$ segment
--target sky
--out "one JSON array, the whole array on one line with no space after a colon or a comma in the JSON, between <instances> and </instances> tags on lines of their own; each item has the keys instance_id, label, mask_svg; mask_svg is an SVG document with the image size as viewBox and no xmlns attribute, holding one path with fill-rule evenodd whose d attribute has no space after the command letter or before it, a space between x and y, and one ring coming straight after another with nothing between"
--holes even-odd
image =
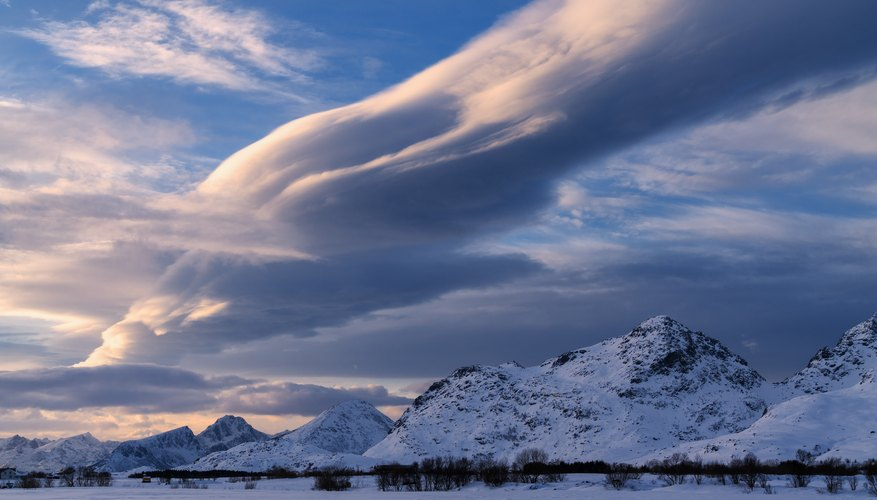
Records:
<instances>
[{"instance_id":1,"label":"sky","mask_svg":"<svg viewBox=\"0 0 877 500\"><path fill-rule=\"evenodd\" d=\"M877 4L865 0L756 2L517 0L312 0L247 2L230 0L0 0L0 435L63 436L89 431L101 439L128 439L187 425L197 432L223 414L239 414L266 433L294 428L335 403L354 398L369 401L395 419L428 384L462 366L516 361L526 365L627 332L646 318L664 313L721 341L773 382L801 369L816 351L877 311L877 31Z\"/></svg>"}]
</instances>

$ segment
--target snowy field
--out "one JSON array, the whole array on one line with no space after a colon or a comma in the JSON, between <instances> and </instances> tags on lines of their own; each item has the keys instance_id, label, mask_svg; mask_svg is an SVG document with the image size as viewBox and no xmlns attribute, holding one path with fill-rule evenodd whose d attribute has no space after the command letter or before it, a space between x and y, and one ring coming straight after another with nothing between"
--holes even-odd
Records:
<instances>
[{"instance_id":1,"label":"snowy field","mask_svg":"<svg viewBox=\"0 0 877 500\"><path fill-rule=\"evenodd\" d=\"M60 488L25 490L0 490L0 498L24 498L45 500L88 499L152 499L165 498L222 500L227 499L323 499L344 498L353 500L454 499L514 500L519 499L586 499L607 500L640 499L646 500L703 499L715 500L752 498L752 495L763 495L765 490L757 488L748 494L741 486L707 484L707 479L701 487L693 484L668 487L649 476L635 483L635 489L611 490L602 485L603 475L569 475L564 482L532 488L528 485L511 484L504 487L491 489L477 483L458 491L444 492L378 492L371 477L353 478L354 488L345 492L323 492L311 491L313 481L309 479L271 480L258 481L254 490L244 490L244 483L229 483L222 480L198 481L198 485L206 485L206 489L177 489L155 483L146 485L133 480L118 479L111 488ZM786 498L871 498L860 481L858 490L852 493L845 484L845 491L835 495L827 495L820 480L815 479L809 488L796 489L788 487L785 478L775 478L771 483L777 495Z\"/></svg>"}]
</instances>

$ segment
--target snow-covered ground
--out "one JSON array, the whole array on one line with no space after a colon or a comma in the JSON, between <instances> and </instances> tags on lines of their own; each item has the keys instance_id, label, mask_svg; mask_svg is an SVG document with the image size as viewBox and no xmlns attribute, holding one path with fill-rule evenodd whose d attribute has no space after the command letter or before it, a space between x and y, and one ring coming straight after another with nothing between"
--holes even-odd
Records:
<instances>
[{"instance_id":1,"label":"snow-covered ground","mask_svg":"<svg viewBox=\"0 0 877 500\"><path fill-rule=\"evenodd\" d=\"M111 488L60 488L29 490L4 490L0 495L4 498L23 498L45 500L87 499L141 499L166 498L219 500L244 498L255 499L309 499L346 498L352 500L455 499L513 500L520 499L559 500L586 498L600 500L616 500L635 499L650 500L701 499L718 500L751 498L751 494L760 495L765 493L759 487L749 494L740 486L710 484L706 478L703 485L687 484L667 488L654 477L648 476L636 482L633 487L618 491L603 486L603 476L594 474L573 474L562 483L534 486L513 483L501 488L488 488L477 482L459 491L443 492L382 492L377 490L371 477L353 477L354 488L343 493L311 491L313 481L309 479L260 480L254 490L244 490L244 482L230 483L223 480L200 481L198 485L206 485L206 489L176 489L156 483L144 484L134 480L118 479ZM816 478L809 488L796 489L789 487L784 477L775 477L771 482L776 494L786 498L804 499L809 498L826 498L822 482ZM845 491L829 498L870 498L860 481L858 490L852 493L845 484Z\"/></svg>"}]
</instances>

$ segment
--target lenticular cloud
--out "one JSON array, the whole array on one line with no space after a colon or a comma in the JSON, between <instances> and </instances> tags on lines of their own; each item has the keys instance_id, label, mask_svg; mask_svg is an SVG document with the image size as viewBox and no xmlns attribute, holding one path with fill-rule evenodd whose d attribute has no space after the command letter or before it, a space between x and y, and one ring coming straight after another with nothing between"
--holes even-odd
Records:
<instances>
[{"instance_id":1,"label":"lenticular cloud","mask_svg":"<svg viewBox=\"0 0 877 500\"><path fill-rule=\"evenodd\" d=\"M378 309L420 302L454 289L491 285L533 271L532 264L508 258L481 280L464 279L485 262L460 252L475 237L524 223L551 199L554 182L570 170L655 135L708 120L733 119L769 107L779 107L842 87L841 82L870 77L877 50L877 34L870 21L877 16L876 3L799 1L713 3L681 1L634 2L541 0L514 14L454 54L407 81L363 101L292 121L224 161L210 177L178 203L201 213L220 214L223 224L237 225L253 245L273 245L308 257L281 261L271 272L247 259L185 257L171 267L157 292L133 305L126 319L103 333L104 343L85 363L96 364L134 359L143 361L213 339L212 348L278 334L312 335L315 327L337 324ZM441 284L412 293L411 258L399 264L402 255L421 255L423 264L444 262ZM346 268L349 280L324 284L318 266ZM317 293L308 295L307 309L288 306L318 282ZM270 318L266 327L253 318Z\"/></svg>"}]
</instances>

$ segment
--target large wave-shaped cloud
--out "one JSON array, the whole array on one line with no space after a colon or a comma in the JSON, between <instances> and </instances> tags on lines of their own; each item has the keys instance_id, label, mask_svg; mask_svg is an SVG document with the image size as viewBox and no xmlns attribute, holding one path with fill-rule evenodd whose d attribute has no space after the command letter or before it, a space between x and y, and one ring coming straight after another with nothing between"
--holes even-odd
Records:
<instances>
[{"instance_id":1,"label":"large wave-shaped cloud","mask_svg":"<svg viewBox=\"0 0 877 500\"><path fill-rule=\"evenodd\" d=\"M191 213L211 214L245 233L256 226L266 233L262 240L306 258L262 260L247 257L190 253L170 267L155 293L134 304L125 319L104 332L104 343L86 360L86 365L128 361L170 361L183 350L222 350L226 345L280 334L311 335L315 327L339 324L371 311L425 301L452 290L491 285L536 271L538 265L520 256L483 256L463 251L474 238L523 224L551 199L555 182L570 170L644 139L707 120L741 117L770 106L780 107L842 88L848 82L871 77L877 53L876 4L869 2L828 3L815 1L737 2L634 2L541 0L513 15L453 55L407 81L361 102L295 120L229 158L194 192L176 202ZM438 266L440 276L418 270Z\"/></svg>"}]
</instances>

